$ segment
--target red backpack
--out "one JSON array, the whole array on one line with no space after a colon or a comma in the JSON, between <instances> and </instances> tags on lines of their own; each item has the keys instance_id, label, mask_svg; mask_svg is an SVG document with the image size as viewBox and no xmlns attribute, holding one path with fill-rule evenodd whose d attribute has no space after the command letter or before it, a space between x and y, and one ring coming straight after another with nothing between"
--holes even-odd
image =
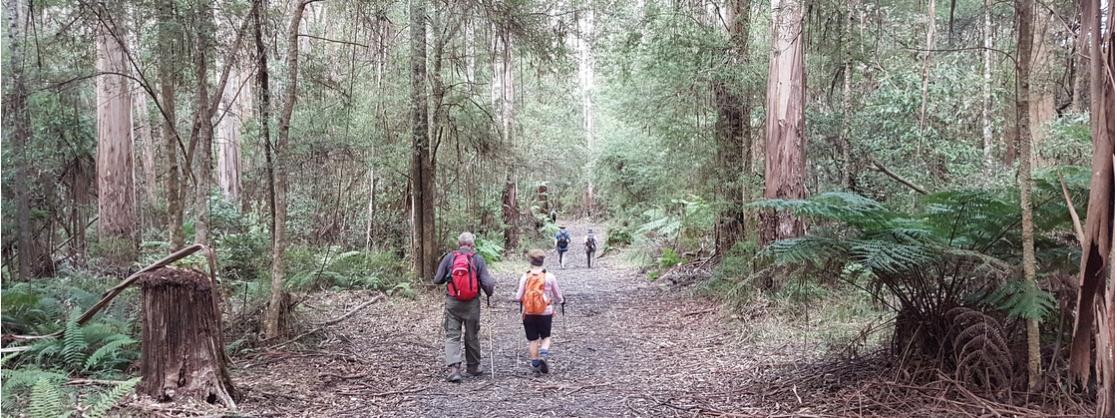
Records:
<instances>
[{"instance_id":1,"label":"red backpack","mask_svg":"<svg viewBox=\"0 0 1117 418\"><path fill-rule=\"evenodd\" d=\"M479 281L472 262L473 254L461 251L455 251L453 257L450 274L452 279L448 282L447 291L449 295L460 301L470 301L478 297L480 289Z\"/></svg>"}]
</instances>

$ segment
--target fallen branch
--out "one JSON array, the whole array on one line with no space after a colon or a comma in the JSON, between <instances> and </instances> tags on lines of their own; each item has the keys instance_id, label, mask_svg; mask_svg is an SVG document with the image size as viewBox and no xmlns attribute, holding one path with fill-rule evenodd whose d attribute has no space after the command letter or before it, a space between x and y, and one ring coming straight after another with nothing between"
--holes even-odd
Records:
<instances>
[{"instance_id":1,"label":"fallen branch","mask_svg":"<svg viewBox=\"0 0 1117 418\"><path fill-rule=\"evenodd\" d=\"M874 159L871 161L875 168L889 177L923 195L927 195L928 193L925 189L896 174L884 166Z\"/></svg>"},{"instance_id":2,"label":"fallen branch","mask_svg":"<svg viewBox=\"0 0 1117 418\"><path fill-rule=\"evenodd\" d=\"M77 324L82 325L87 322L116 297L137 280L145 273L164 267L172 263L188 256L198 251L207 248L201 244L194 244L177 251L145 267L129 276L112 288L107 291L99 301L78 318ZM18 335L10 337L15 339L28 340L59 337L63 335L64 330L60 330L53 333L39 336L22 336ZM211 269L213 267L211 258Z\"/></svg>"},{"instance_id":3,"label":"fallen branch","mask_svg":"<svg viewBox=\"0 0 1117 418\"><path fill-rule=\"evenodd\" d=\"M267 347L268 350L279 348L301 339L309 335L319 332L327 327L342 321L368 306L385 299L386 295L383 293L380 294L340 316L336 318L329 320L319 324L313 329L298 335L286 341Z\"/></svg>"},{"instance_id":4,"label":"fallen branch","mask_svg":"<svg viewBox=\"0 0 1117 418\"><path fill-rule=\"evenodd\" d=\"M1081 222L1072 200L1065 182L1061 174L1059 174L1058 178L1062 191L1073 225L1077 240L1083 249L1085 246L1085 236Z\"/></svg>"},{"instance_id":5,"label":"fallen branch","mask_svg":"<svg viewBox=\"0 0 1117 418\"><path fill-rule=\"evenodd\" d=\"M375 393L369 393L360 391L352 392L354 391L346 392L339 392L340 395L355 396L378 397L406 394L410 394L420 392L429 389L429 385L405 390L403 390Z\"/></svg>"}]
</instances>

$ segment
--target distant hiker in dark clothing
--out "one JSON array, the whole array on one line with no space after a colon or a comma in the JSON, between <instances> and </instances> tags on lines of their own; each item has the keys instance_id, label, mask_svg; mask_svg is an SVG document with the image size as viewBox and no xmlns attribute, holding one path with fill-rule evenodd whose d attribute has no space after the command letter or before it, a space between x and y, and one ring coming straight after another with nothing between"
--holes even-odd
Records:
<instances>
[{"instance_id":1,"label":"distant hiker in dark clothing","mask_svg":"<svg viewBox=\"0 0 1117 418\"><path fill-rule=\"evenodd\" d=\"M560 229L555 237L555 247L558 254L560 267L564 267L564 255L568 250L571 239L571 235L565 226L560 226Z\"/></svg>"},{"instance_id":2,"label":"distant hiker in dark clothing","mask_svg":"<svg viewBox=\"0 0 1117 418\"><path fill-rule=\"evenodd\" d=\"M586 236L584 240L584 246L586 254L587 268L592 268L592 260L596 252L597 240L592 229L589 229Z\"/></svg>"},{"instance_id":3,"label":"distant hiker in dark clothing","mask_svg":"<svg viewBox=\"0 0 1117 418\"><path fill-rule=\"evenodd\" d=\"M487 269L483 258L474 252L474 235L469 232L462 232L458 239L460 249L447 254L438 266L433 282L447 285L447 294L445 298L444 323L445 339L444 347L445 361L448 371L447 381L458 382L462 381L461 368L462 357L461 352L463 326L465 331L465 354L467 366L466 372L475 377L483 373L480 368L481 348L479 339L480 317L480 295L482 290L487 297L493 294L494 282Z\"/></svg>"},{"instance_id":4,"label":"distant hiker in dark clothing","mask_svg":"<svg viewBox=\"0 0 1117 418\"><path fill-rule=\"evenodd\" d=\"M523 313L523 323L526 337L529 342L529 353L532 370L535 374L544 373L549 373L549 367L546 361L549 355L549 348L551 344L551 336L552 320L554 313L554 304L562 305L565 301L555 276L547 271L542 267L545 255L544 251L539 249L533 249L528 254L531 268L520 278L515 300L520 302Z\"/></svg>"},{"instance_id":5,"label":"distant hiker in dark clothing","mask_svg":"<svg viewBox=\"0 0 1117 418\"><path fill-rule=\"evenodd\" d=\"M549 213L549 217L552 223L558 222L557 221L557 212L556 210L552 208Z\"/></svg>"}]
</instances>

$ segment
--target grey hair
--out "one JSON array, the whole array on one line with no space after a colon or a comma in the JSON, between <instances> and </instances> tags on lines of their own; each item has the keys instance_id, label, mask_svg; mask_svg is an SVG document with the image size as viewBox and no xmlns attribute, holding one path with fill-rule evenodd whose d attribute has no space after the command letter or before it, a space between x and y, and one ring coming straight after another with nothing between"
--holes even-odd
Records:
<instances>
[{"instance_id":1,"label":"grey hair","mask_svg":"<svg viewBox=\"0 0 1117 418\"><path fill-rule=\"evenodd\" d=\"M460 234L458 238L458 242L459 246L473 246L475 242L475 237L472 233L467 231Z\"/></svg>"}]
</instances>

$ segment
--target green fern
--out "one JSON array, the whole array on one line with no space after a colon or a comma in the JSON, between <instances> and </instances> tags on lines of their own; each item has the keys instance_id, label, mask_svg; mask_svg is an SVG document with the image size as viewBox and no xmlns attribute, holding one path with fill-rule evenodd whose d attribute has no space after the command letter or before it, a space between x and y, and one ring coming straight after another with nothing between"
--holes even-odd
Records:
<instances>
[{"instance_id":1,"label":"green fern","mask_svg":"<svg viewBox=\"0 0 1117 418\"><path fill-rule=\"evenodd\" d=\"M1003 310L1011 316L1021 318L1041 321L1056 308L1056 298L1050 293L1040 288L1033 283L1029 283L1017 280L1008 282L996 289L984 298L984 302Z\"/></svg>"},{"instance_id":2,"label":"green fern","mask_svg":"<svg viewBox=\"0 0 1117 418\"><path fill-rule=\"evenodd\" d=\"M102 418L113 408L118 404L129 394L135 391L136 386L140 383L140 378L137 377L120 383L116 385L108 392L101 396L95 404L94 403L85 416L93 418Z\"/></svg>"},{"instance_id":3,"label":"green fern","mask_svg":"<svg viewBox=\"0 0 1117 418\"><path fill-rule=\"evenodd\" d=\"M88 347L88 343L85 338L84 330L77 322L79 316L77 311L75 310L66 324L65 331L63 337L63 343L61 353L64 360L70 367L78 368L82 366L86 357L85 351Z\"/></svg>"},{"instance_id":4,"label":"green fern","mask_svg":"<svg viewBox=\"0 0 1117 418\"><path fill-rule=\"evenodd\" d=\"M120 337L109 341L103 345L87 357L84 364L84 368L88 370L96 368L101 365L107 357L118 354L122 348L138 343L135 339L126 336L120 335Z\"/></svg>"},{"instance_id":5,"label":"green fern","mask_svg":"<svg viewBox=\"0 0 1117 418\"><path fill-rule=\"evenodd\" d=\"M28 411L31 418L47 418L66 417L72 413L65 410L61 392L58 385L50 380L45 378L41 378L35 382L32 389L30 405Z\"/></svg>"}]
</instances>

